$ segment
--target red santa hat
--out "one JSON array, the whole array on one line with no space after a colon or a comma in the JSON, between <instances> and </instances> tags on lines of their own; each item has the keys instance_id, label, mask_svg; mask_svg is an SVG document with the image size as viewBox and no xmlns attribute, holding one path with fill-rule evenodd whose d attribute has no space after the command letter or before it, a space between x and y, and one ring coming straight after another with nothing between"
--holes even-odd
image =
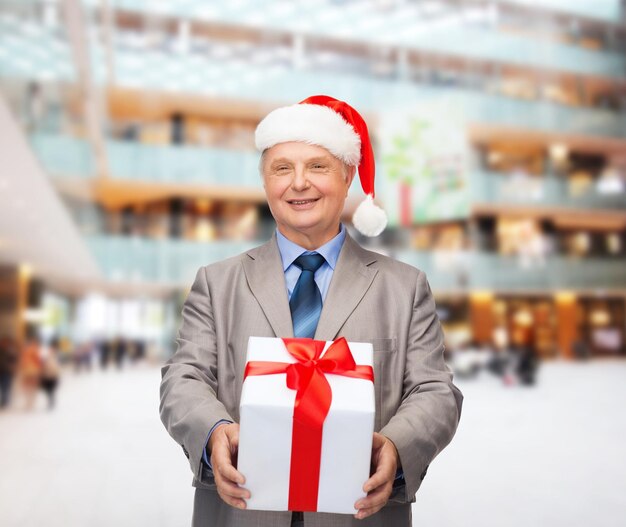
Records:
<instances>
[{"instance_id":1,"label":"red santa hat","mask_svg":"<svg viewBox=\"0 0 626 527\"><path fill-rule=\"evenodd\" d=\"M365 199L357 208L353 216L353 224L358 231L367 236L376 236L383 231L387 223L387 217L384 211L373 203L374 191L375 161L366 123L358 112L346 103L325 95L315 95L307 98L297 104L276 109L267 115L259 124L255 132L255 142L258 150L263 151L279 143L297 141L324 147L336 157L349 166L357 166L362 189L366 195Z\"/></svg>"}]
</instances>

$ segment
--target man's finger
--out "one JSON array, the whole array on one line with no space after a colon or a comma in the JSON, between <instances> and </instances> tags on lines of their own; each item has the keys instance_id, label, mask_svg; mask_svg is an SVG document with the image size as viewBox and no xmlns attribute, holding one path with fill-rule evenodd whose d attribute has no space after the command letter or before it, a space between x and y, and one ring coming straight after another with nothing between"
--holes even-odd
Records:
<instances>
[{"instance_id":1,"label":"man's finger","mask_svg":"<svg viewBox=\"0 0 626 527\"><path fill-rule=\"evenodd\" d=\"M364 484L363 489L366 493L369 493L388 482L392 477L391 470L378 470L375 474L370 477Z\"/></svg>"},{"instance_id":2,"label":"man's finger","mask_svg":"<svg viewBox=\"0 0 626 527\"><path fill-rule=\"evenodd\" d=\"M243 475L228 461L228 463L220 462L216 464L214 472L218 472L223 479L228 480L241 485L245 483L245 479Z\"/></svg>"},{"instance_id":3,"label":"man's finger","mask_svg":"<svg viewBox=\"0 0 626 527\"><path fill-rule=\"evenodd\" d=\"M360 510L376 507L382 508L386 503L392 491L392 485L388 483L377 488L368 494L368 496L357 501L354 507Z\"/></svg>"},{"instance_id":4,"label":"man's finger","mask_svg":"<svg viewBox=\"0 0 626 527\"><path fill-rule=\"evenodd\" d=\"M218 493L222 500L229 505L241 509L246 509L246 504L245 499L249 499L250 495L249 490L240 487L232 480L223 477L224 467L221 469L217 466L214 473ZM227 466L226 472L228 472L228 468Z\"/></svg>"},{"instance_id":5,"label":"man's finger","mask_svg":"<svg viewBox=\"0 0 626 527\"><path fill-rule=\"evenodd\" d=\"M374 446L373 463L375 463L375 473L364 483L363 490L369 492L390 480L393 481L397 467L397 455L395 451L395 447L390 441L380 434L375 433L373 442Z\"/></svg>"},{"instance_id":6,"label":"man's finger","mask_svg":"<svg viewBox=\"0 0 626 527\"><path fill-rule=\"evenodd\" d=\"M375 472L364 484L363 489L365 492L369 492L379 487L389 480L393 481L395 477L395 462L393 457L381 456Z\"/></svg>"},{"instance_id":7,"label":"man's finger","mask_svg":"<svg viewBox=\"0 0 626 527\"><path fill-rule=\"evenodd\" d=\"M237 449L239 445L239 429L237 428L232 428L234 429L229 429L226 433L227 437L228 437L231 448Z\"/></svg>"},{"instance_id":8,"label":"man's finger","mask_svg":"<svg viewBox=\"0 0 626 527\"><path fill-rule=\"evenodd\" d=\"M214 473L217 472L225 478L239 484L245 484L245 477L232 465L232 450L233 446L229 444L226 436L214 444L211 459Z\"/></svg>"},{"instance_id":9,"label":"man's finger","mask_svg":"<svg viewBox=\"0 0 626 527\"><path fill-rule=\"evenodd\" d=\"M363 499L358 502L356 507L358 511L355 516L358 519L363 519L376 513L384 507L387 503L392 490L392 485L387 484L378 488Z\"/></svg>"},{"instance_id":10,"label":"man's finger","mask_svg":"<svg viewBox=\"0 0 626 527\"><path fill-rule=\"evenodd\" d=\"M239 444L239 430L238 425L230 425L223 428L223 440L224 438L226 443L230 454L233 455L237 452Z\"/></svg>"},{"instance_id":11,"label":"man's finger","mask_svg":"<svg viewBox=\"0 0 626 527\"><path fill-rule=\"evenodd\" d=\"M246 504L245 499L249 499L250 495L248 490L239 486L245 482L245 478L234 466L232 460L237 452L239 439L238 426L234 425L225 425L219 431L219 435L215 437L212 447L211 462L212 466L218 493L222 500L229 505L241 509L246 509Z\"/></svg>"},{"instance_id":12,"label":"man's finger","mask_svg":"<svg viewBox=\"0 0 626 527\"><path fill-rule=\"evenodd\" d=\"M224 495L233 498L249 499L250 493L246 488L240 487L231 481L222 480L219 486L220 492Z\"/></svg>"},{"instance_id":13,"label":"man's finger","mask_svg":"<svg viewBox=\"0 0 626 527\"><path fill-rule=\"evenodd\" d=\"M246 503L243 499L233 498L224 494L218 490L218 493L220 497L224 502L233 507L240 509L245 509L246 507Z\"/></svg>"},{"instance_id":14,"label":"man's finger","mask_svg":"<svg viewBox=\"0 0 626 527\"><path fill-rule=\"evenodd\" d=\"M359 500L354 504L358 511L354 516L358 519L362 519L374 514L384 507L388 501L392 491L394 479L398 464L397 454L393 443L380 434L374 433L372 453L372 460L375 470L374 474L367 480L363 486L363 490L369 494L364 498Z\"/></svg>"},{"instance_id":15,"label":"man's finger","mask_svg":"<svg viewBox=\"0 0 626 527\"><path fill-rule=\"evenodd\" d=\"M355 518L361 520L366 518L378 512L382 507L382 506L375 507L377 508L361 509L355 516Z\"/></svg>"}]
</instances>

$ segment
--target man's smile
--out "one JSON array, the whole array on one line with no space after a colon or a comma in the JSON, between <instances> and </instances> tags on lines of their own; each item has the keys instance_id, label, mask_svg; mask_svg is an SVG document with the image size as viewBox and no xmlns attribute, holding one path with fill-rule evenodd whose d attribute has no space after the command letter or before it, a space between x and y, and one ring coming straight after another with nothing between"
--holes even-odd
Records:
<instances>
[{"instance_id":1,"label":"man's smile","mask_svg":"<svg viewBox=\"0 0 626 527\"><path fill-rule=\"evenodd\" d=\"M308 199L290 199L286 201L291 205L301 207L306 207L307 205L311 205L319 200L321 198L312 198Z\"/></svg>"}]
</instances>

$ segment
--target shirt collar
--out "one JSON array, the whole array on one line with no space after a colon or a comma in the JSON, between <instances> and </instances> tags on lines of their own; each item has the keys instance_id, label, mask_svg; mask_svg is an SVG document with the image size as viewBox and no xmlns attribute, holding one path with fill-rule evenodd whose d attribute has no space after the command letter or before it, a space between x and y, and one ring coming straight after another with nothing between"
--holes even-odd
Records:
<instances>
[{"instance_id":1,"label":"shirt collar","mask_svg":"<svg viewBox=\"0 0 626 527\"><path fill-rule=\"evenodd\" d=\"M278 246L281 257L284 272L289 266L293 264L294 260L302 254L316 252L322 255L331 268L334 269L346 235L346 231L343 225L340 223L340 231L337 235L322 246L314 251L309 251L293 242L287 238L276 228Z\"/></svg>"}]
</instances>

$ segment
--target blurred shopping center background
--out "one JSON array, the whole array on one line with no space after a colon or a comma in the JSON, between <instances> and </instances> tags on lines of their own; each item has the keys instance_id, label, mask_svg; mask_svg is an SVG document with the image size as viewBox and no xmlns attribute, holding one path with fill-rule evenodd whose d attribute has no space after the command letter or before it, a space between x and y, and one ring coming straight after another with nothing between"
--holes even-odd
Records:
<instances>
[{"instance_id":1,"label":"blurred shopping center background","mask_svg":"<svg viewBox=\"0 0 626 527\"><path fill-rule=\"evenodd\" d=\"M172 353L182 303L198 267L241 252L268 239L275 226L265 202L253 142L255 125L269 110L321 92L349 102L364 114L374 139L377 164L377 199L390 215L390 228L376 240L358 238L361 243L423 269L428 275L447 338L449 360L461 378L477 375L486 368L509 384L533 383L538 365L585 362L586 369L601 363L617 369L626 355L626 2L618 0L363 0L281 1L1 0L0 5L0 128L2 159L0 171L0 329L7 355L5 371L25 370L50 367L47 357L58 355L59 370L117 362L119 366L141 359L158 364ZM356 187L345 210L345 223L353 235L349 217L362 192Z\"/></svg>"},{"instance_id":2,"label":"blurred shopping center background","mask_svg":"<svg viewBox=\"0 0 626 527\"><path fill-rule=\"evenodd\" d=\"M21 341L33 330L45 340L60 338L66 352L89 340L140 339L156 359L170 355L182 301L198 267L238 253L269 238L274 227L262 191L253 143L254 126L273 107L296 102L313 93L326 93L348 101L365 114L376 141L378 199L391 216L391 226L380 239L360 241L427 271L452 350L468 342L500 346L526 341L540 358L626 356L626 33L623 1L408 1L396 0L300 2L102 1L3 1L0 15L0 64L3 164L1 181L2 331ZM344 219L350 225L351 200Z\"/></svg>"}]
</instances>

